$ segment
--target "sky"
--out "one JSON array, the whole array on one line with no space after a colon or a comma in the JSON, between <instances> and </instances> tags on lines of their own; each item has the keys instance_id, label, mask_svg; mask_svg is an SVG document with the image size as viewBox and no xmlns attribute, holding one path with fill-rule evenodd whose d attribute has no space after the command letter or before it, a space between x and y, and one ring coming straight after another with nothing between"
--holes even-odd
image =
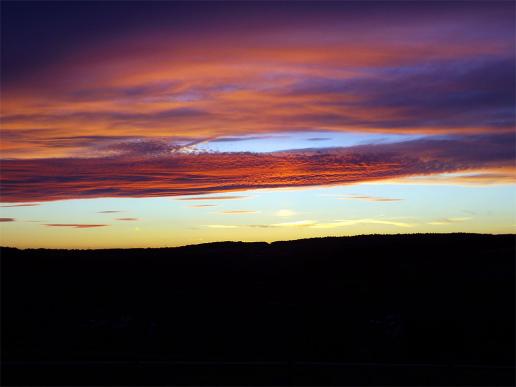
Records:
<instances>
[{"instance_id":1,"label":"sky","mask_svg":"<svg viewBox=\"0 0 516 387\"><path fill-rule=\"evenodd\" d=\"M313 237L381 233L454 232L516 233L515 5L513 1L323 2L125 2L1 2L0 245L20 247L85 248L124 247L159 247L228 240L269 241Z\"/></svg>"}]
</instances>

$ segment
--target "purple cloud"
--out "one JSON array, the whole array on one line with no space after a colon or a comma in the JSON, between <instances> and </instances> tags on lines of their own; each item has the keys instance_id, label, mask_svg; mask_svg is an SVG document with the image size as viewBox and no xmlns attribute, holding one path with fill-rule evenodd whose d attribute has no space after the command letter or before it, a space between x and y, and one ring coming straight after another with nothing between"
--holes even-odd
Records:
<instances>
[{"instance_id":1,"label":"purple cloud","mask_svg":"<svg viewBox=\"0 0 516 387\"><path fill-rule=\"evenodd\" d=\"M126 157L2 160L1 202L21 202L57 200L76 198L181 196L220 193L263 188L293 187L358 183L368 181L405 177L433 175L446 172L472 171L476 169L509 168L514 166L516 148L515 135L502 135L435 138L427 138L411 141L363 145L345 148L308 149L266 153L174 153L163 157L147 158L124 158ZM214 197L182 197L177 200L192 201L208 201L241 199L245 197L239 194Z\"/></svg>"}]
</instances>

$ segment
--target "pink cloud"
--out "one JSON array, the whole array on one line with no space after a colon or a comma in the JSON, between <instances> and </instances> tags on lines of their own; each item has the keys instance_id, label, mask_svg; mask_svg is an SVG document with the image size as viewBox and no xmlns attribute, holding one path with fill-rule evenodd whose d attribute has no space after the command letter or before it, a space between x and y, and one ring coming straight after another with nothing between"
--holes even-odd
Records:
<instances>
[{"instance_id":1,"label":"pink cloud","mask_svg":"<svg viewBox=\"0 0 516 387\"><path fill-rule=\"evenodd\" d=\"M309 149L257 154L251 153L174 153L166 156L148 157L137 155L129 157L4 160L2 164L2 182L1 202L21 202L59 200L77 198L120 197L152 197L198 195L270 188L349 184L405 177L432 175L443 173L513 166L515 144L513 135L462 137L443 139L425 139L387 144L365 145L346 148ZM210 201L243 199L241 194L211 197L182 197L177 200L192 201Z\"/></svg>"}]
</instances>

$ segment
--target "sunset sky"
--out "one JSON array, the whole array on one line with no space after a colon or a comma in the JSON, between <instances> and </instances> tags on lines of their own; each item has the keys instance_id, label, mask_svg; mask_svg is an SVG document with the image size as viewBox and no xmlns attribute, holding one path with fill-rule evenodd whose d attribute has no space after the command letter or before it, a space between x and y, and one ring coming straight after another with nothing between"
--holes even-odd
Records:
<instances>
[{"instance_id":1,"label":"sunset sky","mask_svg":"<svg viewBox=\"0 0 516 387\"><path fill-rule=\"evenodd\" d=\"M174 246L223 240L268 241L322 236L379 233L453 232L516 233L515 38L515 5L514 1L349 2L92 2L2 2L0 174L0 246L77 248Z\"/></svg>"}]
</instances>

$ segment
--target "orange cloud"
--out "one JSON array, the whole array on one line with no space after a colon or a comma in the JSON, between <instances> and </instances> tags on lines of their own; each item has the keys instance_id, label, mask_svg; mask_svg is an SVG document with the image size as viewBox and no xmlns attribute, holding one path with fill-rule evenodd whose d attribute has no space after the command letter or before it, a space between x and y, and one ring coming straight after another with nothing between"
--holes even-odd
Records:
<instances>
[{"instance_id":1,"label":"orange cloud","mask_svg":"<svg viewBox=\"0 0 516 387\"><path fill-rule=\"evenodd\" d=\"M2 140L0 146L2 154L1 201L17 203L78 198L180 196L235 192L263 188L279 188L358 183L368 181L435 177L443 173L468 172L461 177L454 177L455 181L486 183L512 180L510 173L497 175L477 171L498 168L514 169L515 152L513 131L515 126L514 21L506 5L451 5L436 7L423 4L413 8L404 4L384 17L383 6L342 8L326 5L322 11L289 10L288 16L273 8L267 18L242 14L243 18L212 15L202 24L171 23L165 9L162 22L152 23L143 17L131 29L115 22L101 38L81 35L80 44L63 44L61 53L39 50L39 57L25 63L25 71L3 75L1 100ZM351 132L406 133L429 136L420 140L394 144L372 144L350 148L308 149L269 153L200 153L194 146L206 141L223 141L237 136L264 137L289 132L323 132ZM243 196L182 198L178 200L232 200ZM376 198L360 195L352 200L395 201L389 198ZM325 137L311 137L312 142ZM26 51L17 49L11 55Z\"/></svg>"},{"instance_id":2,"label":"orange cloud","mask_svg":"<svg viewBox=\"0 0 516 387\"><path fill-rule=\"evenodd\" d=\"M264 153L186 153L180 152L158 157L138 153L116 157L92 158L6 160L2 161L1 192L1 202L22 202L104 197L148 197L197 195L230 192L266 188L275 188L346 184L392 179L401 177L434 175L449 172L469 171L504 166L511 169L514 158L514 136L486 136L437 140L424 139L397 143L349 147ZM185 201L232 200L246 198L239 195L178 198Z\"/></svg>"},{"instance_id":3,"label":"orange cloud","mask_svg":"<svg viewBox=\"0 0 516 387\"><path fill-rule=\"evenodd\" d=\"M153 28L103 39L74 49L3 87L1 114L4 134L0 146L1 153L10 158L90 157L115 138L189 138L195 140L251 134L317 130L431 134L511 132L514 126L514 55L513 34L482 34L479 25L490 31L494 27L490 18L452 10L445 18L440 14L431 20L413 15L404 19L373 18L384 33L380 34L358 18L328 13L323 22L304 17L301 24L271 22L270 27L258 34L245 26L222 24L218 28L178 34L173 28ZM451 27L455 31L452 39L447 32Z\"/></svg>"}]
</instances>

